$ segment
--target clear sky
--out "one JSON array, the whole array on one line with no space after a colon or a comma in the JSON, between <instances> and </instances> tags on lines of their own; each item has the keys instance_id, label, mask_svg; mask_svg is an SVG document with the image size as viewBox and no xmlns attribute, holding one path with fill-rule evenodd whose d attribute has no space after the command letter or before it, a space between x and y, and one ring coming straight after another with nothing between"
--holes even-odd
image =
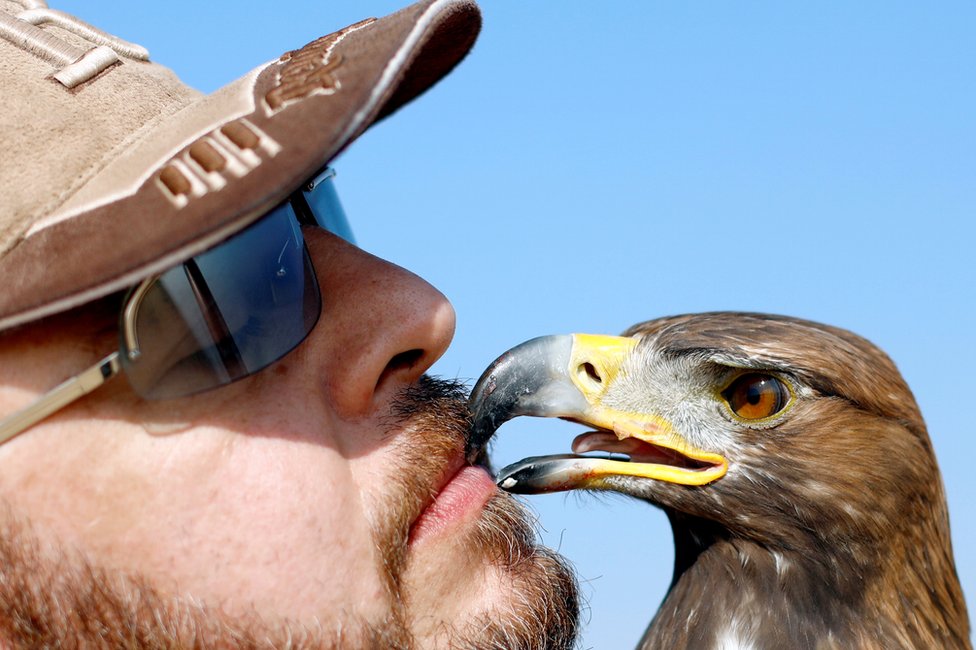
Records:
<instances>
[{"instance_id":1,"label":"clear sky","mask_svg":"<svg viewBox=\"0 0 976 650\"><path fill-rule=\"evenodd\" d=\"M339 188L362 247L419 273L448 295L459 313L455 344L434 369L437 374L474 380L496 355L531 336L570 332L617 333L636 321L682 312L728 309L784 313L838 325L867 336L891 355L913 388L929 426L948 491L957 562L964 588L976 607L974 372L976 189L976 5L971 2L831 1L814 3L726 2L538 2L486 0L483 35L470 58L434 90L364 135L338 162ZM251 2L52 0L51 4L139 44L199 90L210 92L261 63L351 22L400 8L388 0ZM619 498L553 495L530 498L546 540L573 560L587 596L583 648L632 648L661 600L671 576L672 543L665 516L648 505ZM529 455L567 451L578 425L522 418L503 427L493 450L500 466Z\"/></svg>"}]
</instances>

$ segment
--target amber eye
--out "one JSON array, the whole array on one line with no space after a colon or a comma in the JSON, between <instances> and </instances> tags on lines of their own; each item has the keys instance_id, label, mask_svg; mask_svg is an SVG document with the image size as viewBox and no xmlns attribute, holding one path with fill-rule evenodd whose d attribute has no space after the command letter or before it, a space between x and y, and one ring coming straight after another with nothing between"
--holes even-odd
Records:
<instances>
[{"instance_id":1,"label":"amber eye","mask_svg":"<svg viewBox=\"0 0 976 650\"><path fill-rule=\"evenodd\" d=\"M784 382L772 375L756 373L749 373L738 376L722 394L735 414L743 419L756 420L773 416L787 406L790 400L791 394Z\"/></svg>"}]
</instances>

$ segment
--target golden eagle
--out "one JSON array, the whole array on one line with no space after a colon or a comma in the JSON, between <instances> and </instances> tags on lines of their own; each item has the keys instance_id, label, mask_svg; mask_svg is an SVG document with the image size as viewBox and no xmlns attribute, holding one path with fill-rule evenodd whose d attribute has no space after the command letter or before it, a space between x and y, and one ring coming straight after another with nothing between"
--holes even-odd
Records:
<instances>
[{"instance_id":1,"label":"golden eagle","mask_svg":"<svg viewBox=\"0 0 976 650\"><path fill-rule=\"evenodd\" d=\"M621 337L574 334L533 339L506 352L485 372L472 393L473 432L471 450L480 449L503 422L519 415L560 417L593 427L573 441L573 453L525 459L500 471L498 484L511 492L534 493L579 489L616 491L663 507L672 525L676 549L673 583L643 638L641 648L970 648L969 623L951 549L947 509L938 468L922 417L910 390L889 358L867 340L839 328L782 316L723 312L661 318L634 326Z\"/></svg>"}]
</instances>

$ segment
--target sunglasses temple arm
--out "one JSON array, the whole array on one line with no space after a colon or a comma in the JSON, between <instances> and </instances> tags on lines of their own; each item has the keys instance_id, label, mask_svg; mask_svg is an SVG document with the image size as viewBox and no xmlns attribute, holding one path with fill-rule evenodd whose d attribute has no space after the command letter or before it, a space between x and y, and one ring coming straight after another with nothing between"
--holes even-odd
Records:
<instances>
[{"instance_id":1,"label":"sunglasses temple arm","mask_svg":"<svg viewBox=\"0 0 976 650\"><path fill-rule=\"evenodd\" d=\"M0 421L0 445L76 400L91 392L120 372L119 353L114 352L80 374L70 378L51 390L29 406Z\"/></svg>"}]
</instances>

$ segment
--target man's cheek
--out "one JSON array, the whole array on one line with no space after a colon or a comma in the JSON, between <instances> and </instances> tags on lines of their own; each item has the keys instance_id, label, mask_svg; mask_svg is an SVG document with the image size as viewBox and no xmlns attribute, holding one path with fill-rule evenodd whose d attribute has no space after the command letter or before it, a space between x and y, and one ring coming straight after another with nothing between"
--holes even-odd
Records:
<instances>
[{"instance_id":1,"label":"man's cheek","mask_svg":"<svg viewBox=\"0 0 976 650\"><path fill-rule=\"evenodd\" d=\"M322 619L331 608L348 609L349 601L363 603L363 616L379 615L389 599L385 584L378 571L380 564L359 494L354 489L346 461L334 449L313 445L301 445L277 439L248 438L240 440L208 484L212 494L201 499L200 516L195 518L192 536L207 548L218 568L210 571L212 587L228 591L223 595L234 599L246 608L249 600L260 612L296 619ZM225 587L229 577L234 577L241 589L237 593Z\"/></svg>"},{"instance_id":2,"label":"man's cheek","mask_svg":"<svg viewBox=\"0 0 976 650\"><path fill-rule=\"evenodd\" d=\"M42 538L55 545L76 548L98 566L141 575L164 591L189 596L206 603L220 603L228 615L249 615L259 610L264 616L308 620L332 619L332 611L347 610L354 601L357 618L380 620L386 616L390 597L359 496L349 475L348 462L333 448L272 437L245 436L215 427L198 427L172 435L148 436L138 425L106 421L86 423L69 431L36 431L30 445L43 443L47 435L60 437L59 455L39 449L20 466L31 468L16 485L4 486L5 497L30 516ZM56 490L50 476L63 476Z\"/></svg>"}]
</instances>

